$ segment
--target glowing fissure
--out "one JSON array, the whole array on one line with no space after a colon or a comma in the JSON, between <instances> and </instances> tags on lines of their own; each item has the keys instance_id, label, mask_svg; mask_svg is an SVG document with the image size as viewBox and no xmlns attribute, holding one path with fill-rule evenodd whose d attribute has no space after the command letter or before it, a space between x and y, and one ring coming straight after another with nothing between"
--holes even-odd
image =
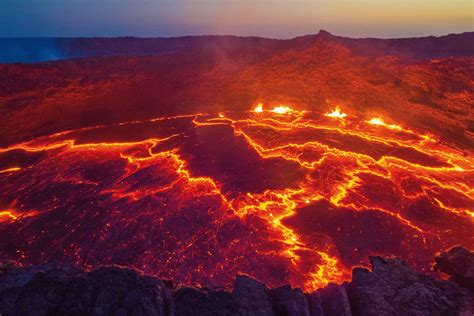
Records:
<instances>
[{"instance_id":1,"label":"glowing fissure","mask_svg":"<svg viewBox=\"0 0 474 316\"><path fill-rule=\"evenodd\" d=\"M208 175L195 176L181 150L179 140L186 136L181 131L167 136L127 142L95 142L76 144L75 133L104 128L101 126L57 133L50 136L0 149L0 155L16 150L31 153L45 152L52 157L69 153L87 158L92 152L105 158L126 160L126 172L106 188L100 190L100 195L110 195L116 201L125 200L136 203L154 196L167 194L184 203L188 199L218 199L221 203L215 209L226 209L243 221L254 216L263 221L270 233L269 241L280 245L276 254L289 262L289 269L297 273L299 280L290 278L286 281L312 291L331 282L340 282L348 278L351 267L340 263L337 250L332 246L317 247L307 244L307 239L285 222L296 215L299 209L325 201L340 209L349 209L355 212L373 211L394 220L413 233L414 237L442 236L442 230L418 223L409 217L409 212L402 212L405 206L421 199L431 201L444 212L457 216L473 218L474 182L474 160L457 150L438 143L432 135L419 135L413 131L377 118L364 121L348 115L338 108L315 119L313 113L295 110L285 105L278 106L266 111L260 102L245 118L232 119L232 113L186 115L116 124L120 126L187 118L192 119L193 128L230 127L237 138L242 138L262 160L281 159L293 163L304 172L304 180L283 189L268 189L261 192L228 192L223 189L224 184ZM142 185L133 181L134 175L147 168L166 170L163 183ZM0 221L7 225L23 219L22 214L37 215L42 213L24 209L18 205L9 205L22 212L0 211ZM11 167L0 170L1 176L6 178L34 170L41 166L33 164L25 167ZM397 195L379 197L373 190L372 183L364 178L372 179L390 187ZM363 142L374 149L359 152L357 147L340 141L333 135ZM178 250L183 254L198 240L198 236ZM68 178L73 182L92 185L78 176ZM268 251L256 249L257 253L275 255L274 248ZM230 215L223 213L216 225L221 225ZM170 255L163 264L172 271ZM205 269L197 263L193 273L199 273ZM307 257L312 258L309 268L303 264ZM377 127L397 132L392 134L377 130ZM423 159L431 159L433 163L425 165ZM225 266L222 261L219 266L222 271ZM393 197L394 203L385 202Z\"/></svg>"}]
</instances>

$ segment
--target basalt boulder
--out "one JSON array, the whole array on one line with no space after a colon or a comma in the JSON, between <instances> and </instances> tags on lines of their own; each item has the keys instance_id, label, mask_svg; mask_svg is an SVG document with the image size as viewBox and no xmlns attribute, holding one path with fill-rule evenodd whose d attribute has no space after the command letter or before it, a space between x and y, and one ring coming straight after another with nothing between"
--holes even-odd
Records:
<instances>
[{"instance_id":1,"label":"basalt boulder","mask_svg":"<svg viewBox=\"0 0 474 316\"><path fill-rule=\"evenodd\" d=\"M353 270L352 281L348 286L348 290L352 311L354 315L457 315L472 315L472 301L469 292L455 283L438 279L411 269L404 261L396 258L384 258L375 256L369 258L372 265L372 271L364 268L357 268Z\"/></svg>"},{"instance_id":2,"label":"basalt boulder","mask_svg":"<svg viewBox=\"0 0 474 316\"><path fill-rule=\"evenodd\" d=\"M436 262L434 268L437 270L447 274L451 277L451 279L472 292L474 292L474 252L468 250L461 246L456 246L445 252L443 252L436 256L435 261Z\"/></svg>"}]
</instances>

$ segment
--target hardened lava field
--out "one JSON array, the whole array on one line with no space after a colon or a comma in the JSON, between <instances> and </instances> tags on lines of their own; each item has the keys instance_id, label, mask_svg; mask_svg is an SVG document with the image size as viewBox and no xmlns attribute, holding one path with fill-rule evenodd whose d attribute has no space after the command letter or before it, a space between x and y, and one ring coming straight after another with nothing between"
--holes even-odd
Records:
<instances>
[{"instance_id":1,"label":"hardened lava field","mask_svg":"<svg viewBox=\"0 0 474 316\"><path fill-rule=\"evenodd\" d=\"M12 259L23 263L56 262L71 263L90 268L108 264L118 264L137 268L145 272L185 283L228 285L238 272L247 273L272 286L288 283L309 290L349 279L352 266L367 265L367 255L398 255L422 270L429 271L431 259L435 253L455 244L469 247L473 244L474 159L452 144L440 141L436 135L378 117L363 117L345 112L344 106L327 113L300 109L292 104L273 106L259 104L246 111L229 111L168 116L68 130L0 148L0 200L3 208L0 214L0 252L2 259Z\"/></svg>"}]
</instances>

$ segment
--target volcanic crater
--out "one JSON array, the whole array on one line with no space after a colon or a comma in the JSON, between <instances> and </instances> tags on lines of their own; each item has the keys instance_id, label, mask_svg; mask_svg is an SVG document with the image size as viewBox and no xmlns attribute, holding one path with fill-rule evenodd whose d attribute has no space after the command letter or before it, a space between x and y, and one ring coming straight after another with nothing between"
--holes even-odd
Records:
<instances>
[{"instance_id":1,"label":"volcanic crater","mask_svg":"<svg viewBox=\"0 0 474 316\"><path fill-rule=\"evenodd\" d=\"M144 272L188 284L229 285L238 273L246 273L273 287L288 284L308 291L349 280L352 267L368 265L368 255L400 256L421 271L429 272L434 254L456 244L472 247L474 236L474 169L471 109L473 98L472 79L473 56L447 58L428 51L421 59L409 54L411 46L399 43L406 50L381 49L379 42L359 42L324 33L288 42L240 41L232 47L232 39L193 49L152 56L90 57L63 61L0 66L2 128L0 158L0 258L27 264L58 262L89 268L112 264L134 267ZM239 45L245 48L239 53L229 54ZM383 52L376 56L366 46ZM446 88L454 81L457 88ZM256 59L255 46L261 53Z\"/></svg>"}]
</instances>

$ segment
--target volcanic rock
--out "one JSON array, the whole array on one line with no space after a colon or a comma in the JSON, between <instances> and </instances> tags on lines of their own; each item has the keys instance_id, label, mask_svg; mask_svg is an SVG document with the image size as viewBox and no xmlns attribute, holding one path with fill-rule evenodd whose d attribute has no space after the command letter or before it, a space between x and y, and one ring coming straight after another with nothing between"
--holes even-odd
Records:
<instances>
[{"instance_id":1,"label":"volcanic rock","mask_svg":"<svg viewBox=\"0 0 474 316\"><path fill-rule=\"evenodd\" d=\"M469 289L472 292L474 292L474 252L468 250L461 246L456 246L436 256L435 260L436 264L435 264L434 268L451 276L452 280L453 280L462 286Z\"/></svg>"},{"instance_id":2,"label":"volcanic rock","mask_svg":"<svg viewBox=\"0 0 474 316\"><path fill-rule=\"evenodd\" d=\"M69 267L52 265L48 264L26 268L11 268L3 269L0 279L0 311L2 315L141 315L163 315L168 314L170 305L169 294L162 281L158 279L139 275L136 271L115 267L102 268L86 273Z\"/></svg>"},{"instance_id":3,"label":"volcanic rock","mask_svg":"<svg viewBox=\"0 0 474 316\"><path fill-rule=\"evenodd\" d=\"M352 275L352 281L348 286L352 310L355 315L471 315L472 309L472 301L468 292L452 282L440 280L413 270L402 260L394 258L386 258L371 256L372 272L364 268L354 268Z\"/></svg>"},{"instance_id":4,"label":"volcanic rock","mask_svg":"<svg viewBox=\"0 0 474 316\"><path fill-rule=\"evenodd\" d=\"M248 276L242 275L237 275L234 286L233 297L239 306L239 315L273 315L272 307L268 291L270 290L262 283Z\"/></svg>"},{"instance_id":5,"label":"volcanic rock","mask_svg":"<svg viewBox=\"0 0 474 316\"><path fill-rule=\"evenodd\" d=\"M321 304L321 296L319 291L314 291L316 292L306 294L306 300L307 298L309 312L311 316L324 316L324 312L322 307Z\"/></svg>"},{"instance_id":6,"label":"volcanic rock","mask_svg":"<svg viewBox=\"0 0 474 316\"><path fill-rule=\"evenodd\" d=\"M19 267L12 263L4 263L0 265L0 315L294 315L317 316L348 315L472 315L472 300L469 292L453 282L440 280L413 270L401 260L392 258L371 257L372 271L361 268L354 269L352 282L342 285L331 284L325 288L306 294L299 289L294 289L287 285L270 290L266 285L246 275L237 275L232 293L221 287L206 288L200 287L176 286L172 282L141 274L135 270L113 266L100 268L87 272L72 267L47 264L25 267Z\"/></svg>"},{"instance_id":7,"label":"volcanic rock","mask_svg":"<svg viewBox=\"0 0 474 316\"><path fill-rule=\"evenodd\" d=\"M44 315L52 312L61 303L63 294L66 290L70 279L78 275L81 271L68 267L59 267L52 264L39 265L23 268L17 267L8 262L1 265L0 290L0 314L7 315L30 314L34 311L38 315Z\"/></svg>"},{"instance_id":8,"label":"volcanic rock","mask_svg":"<svg viewBox=\"0 0 474 316\"><path fill-rule=\"evenodd\" d=\"M237 303L233 299L231 293L223 290L199 289L191 287L182 287L176 291L174 295L175 309L175 315L233 315L237 314L239 307Z\"/></svg>"},{"instance_id":9,"label":"volcanic rock","mask_svg":"<svg viewBox=\"0 0 474 316\"><path fill-rule=\"evenodd\" d=\"M351 316L351 309L346 291L344 287L340 285L333 284L329 284L327 287L318 291L320 294L322 305L323 310L325 316Z\"/></svg>"},{"instance_id":10,"label":"volcanic rock","mask_svg":"<svg viewBox=\"0 0 474 316\"><path fill-rule=\"evenodd\" d=\"M293 289L288 285L280 287L270 291L270 295L272 302L274 311L276 315L289 315L294 316L298 315L305 316L309 316L310 312L308 308L308 303L303 292L299 288Z\"/></svg>"}]
</instances>

